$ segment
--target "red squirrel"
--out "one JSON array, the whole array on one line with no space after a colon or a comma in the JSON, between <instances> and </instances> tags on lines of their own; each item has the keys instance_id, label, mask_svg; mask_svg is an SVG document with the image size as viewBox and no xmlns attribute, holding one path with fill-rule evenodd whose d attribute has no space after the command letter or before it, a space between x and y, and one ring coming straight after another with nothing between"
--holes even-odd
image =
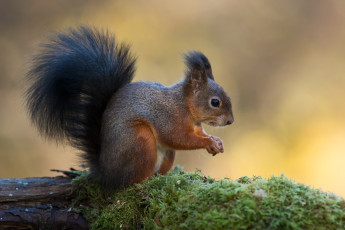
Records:
<instances>
[{"instance_id":1,"label":"red squirrel","mask_svg":"<svg viewBox=\"0 0 345 230\"><path fill-rule=\"evenodd\" d=\"M172 167L175 156L175 150L189 150L205 148L212 155L223 152L223 144L220 138L206 134L200 124L204 123L213 126L225 126L234 122L230 98L220 85L215 82L210 63L205 55L196 51L185 53L184 60L187 68L183 80L169 87L153 82L131 82L135 71L135 59L131 53L129 46L117 43L111 33L84 26L80 26L51 36L49 41L41 46L42 50L34 59L32 67L27 76L31 85L27 91L27 105L31 119L42 134L50 139L65 140L80 151L90 168L91 176L109 187L116 188L125 187L142 181L157 173L166 174Z\"/></svg>"}]
</instances>

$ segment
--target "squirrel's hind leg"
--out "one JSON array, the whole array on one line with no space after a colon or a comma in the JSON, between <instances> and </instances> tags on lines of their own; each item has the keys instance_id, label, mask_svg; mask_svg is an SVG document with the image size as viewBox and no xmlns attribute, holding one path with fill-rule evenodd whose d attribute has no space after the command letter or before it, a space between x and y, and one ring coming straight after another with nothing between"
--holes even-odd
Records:
<instances>
[{"instance_id":1,"label":"squirrel's hind leg","mask_svg":"<svg viewBox=\"0 0 345 230\"><path fill-rule=\"evenodd\" d=\"M136 127L136 137L133 143L134 149L132 150L136 153L132 153L140 159L133 160L133 169L132 174L131 183L139 183L144 180L150 177L154 174L154 171L157 160L157 155L156 140L150 128L146 125L140 125Z\"/></svg>"},{"instance_id":2,"label":"squirrel's hind leg","mask_svg":"<svg viewBox=\"0 0 345 230\"><path fill-rule=\"evenodd\" d=\"M103 171L103 180L107 186L117 188L122 187L126 187L135 183L139 183L153 175L157 159L156 140L149 126L145 124L138 124L131 127L127 127L126 132L123 132L121 136L113 140L113 148L110 148L103 152L100 160Z\"/></svg>"}]
</instances>

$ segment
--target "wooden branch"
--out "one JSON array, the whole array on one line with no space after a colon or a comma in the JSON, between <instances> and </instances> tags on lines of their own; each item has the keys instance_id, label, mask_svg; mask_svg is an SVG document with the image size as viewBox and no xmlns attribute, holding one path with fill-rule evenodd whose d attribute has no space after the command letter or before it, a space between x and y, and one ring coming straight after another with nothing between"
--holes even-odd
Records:
<instances>
[{"instance_id":1,"label":"wooden branch","mask_svg":"<svg viewBox=\"0 0 345 230\"><path fill-rule=\"evenodd\" d=\"M4 179L0 179L0 229L88 229L88 223L85 218L71 209L71 200L73 197L71 186L71 178L59 176L59 177L28 178Z\"/></svg>"}]
</instances>

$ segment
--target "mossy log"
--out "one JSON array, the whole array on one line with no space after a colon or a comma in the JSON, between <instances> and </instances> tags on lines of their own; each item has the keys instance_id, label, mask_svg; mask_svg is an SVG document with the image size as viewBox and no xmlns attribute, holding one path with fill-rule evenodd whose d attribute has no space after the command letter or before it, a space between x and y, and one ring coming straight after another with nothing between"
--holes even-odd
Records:
<instances>
[{"instance_id":1,"label":"mossy log","mask_svg":"<svg viewBox=\"0 0 345 230\"><path fill-rule=\"evenodd\" d=\"M205 176L200 173L188 173L177 167L165 176L158 175L125 189L113 190L107 190L91 179L87 171L73 173L79 175L74 179L67 177L11 179L0 179L0 229L131 229L345 229L345 202L343 198L293 181L283 176L273 176L267 179L256 176L252 177L242 177L236 180L223 179L218 181Z\"/></svg>"},{"instance_id":2,"label":"mossy log","mask_svg":"<svg viewBox=\"0 0 345 230\"><path fill-rule=\"evenodd\" d=\"M72 191L71 178L59 176L59 177L26 178L6 179L0 179L0 229L88 229L88 223L84 217L80 214L75 212L71 209L71 200L73 199L74 195Z\"/></svg>"}]
</instances>

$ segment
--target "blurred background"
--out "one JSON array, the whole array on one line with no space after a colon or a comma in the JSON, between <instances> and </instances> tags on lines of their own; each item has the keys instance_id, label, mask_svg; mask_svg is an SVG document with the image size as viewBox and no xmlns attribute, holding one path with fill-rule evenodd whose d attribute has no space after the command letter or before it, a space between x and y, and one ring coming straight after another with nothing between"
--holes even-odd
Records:
<instances>
[{"instance_id":1,"label":"blurred background","mask_svg":"<svg viewBox=\"0 0 345 230\"><path fill-rule=\"evenodd\" d=\"M345 5L345 0L311 1L289 0L252 0L182 1L107 1L63 0L59 1L29 0L0 0L0 177L24 177L57 175L49 169L66 169L79 166L80 161L72 148L44 140L30 123L25 108L24 92L27 86L24 77L30 65L30 58L38 51L37 46L50 32L81 24L87 24L108 29L116 34L118 40L132 44L132 50L138 57L136 80L158 81L169 86L183 77L184 67L181 54L188 50L199 50L205 53L211 61L216 81L221 84L232 98L235 121L233 125L218 129L207 127L208 132L223 139L226 152L213 157L204 150L178 152L176 163L191 171L201 169L204 174L214 177L236 179L242 176L260 175L266 177L283 173L297 181L345 197Z\"/></svg>"}]
</instances>

